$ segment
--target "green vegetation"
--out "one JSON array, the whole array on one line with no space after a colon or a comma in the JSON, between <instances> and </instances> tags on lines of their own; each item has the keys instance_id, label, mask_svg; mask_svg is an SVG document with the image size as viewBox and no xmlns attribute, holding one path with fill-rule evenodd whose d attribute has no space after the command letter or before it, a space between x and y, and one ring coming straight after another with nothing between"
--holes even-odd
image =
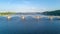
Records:
<instances>
[{"instance_id":1,"label":"green vegetation","mask_svg":"<svg viewBox=\"0 0 60 34\"><path fill-rule=\"evenodd\" d=\"M0 12L0 16L2 16L6 15L17 14L14 12Z\"/></svg>"},{"instance_id":2,"label":"green vegetation","mask_svg":"<svg viewBox=\"0 0 60 34\"><path fill-rule=\"evenodd\" d=\"M56 10L54 11L48 11L42 13L45 15L51 15L60 16L60 10Z\"/></svg>"},{"instance_id":3,"label":"green vegetation","mask_svg":"<svg viewBox=\"0 0 60 34\"><path fill-rule=\"evenodd\" d=\"M56 10L54 11L47 11L42 13L42 14L46 15L51 15L52 17L52 15L56 16L60 16L60 10ZM10 12L0 12L0 16L8 15L17 14L25 14L23 15L28 14L41 14L41 13L36 13L38 12L34 13L22 13Z\"/></svg>"}]
</instances>

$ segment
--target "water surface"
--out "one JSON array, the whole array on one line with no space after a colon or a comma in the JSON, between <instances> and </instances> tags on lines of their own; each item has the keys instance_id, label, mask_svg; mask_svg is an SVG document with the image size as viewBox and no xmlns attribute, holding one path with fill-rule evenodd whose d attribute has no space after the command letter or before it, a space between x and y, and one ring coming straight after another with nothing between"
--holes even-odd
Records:
<instances>
[{"instance_id":1,"label":"water surface","mask_svg":"<svg viewBox=\"0 0 60 34\"><path fill-rule=\"evenodd\" d=\"M25 20L24 20L19 17L15 16L16 17L12 17L9 21L6 17L0 17L0 34L60 34L60 20L55 19L51 20L50 20L47 18L42 18L38 20L38 19L33 18L30 16L26 17Z\"/></svg>"}]
</instances>

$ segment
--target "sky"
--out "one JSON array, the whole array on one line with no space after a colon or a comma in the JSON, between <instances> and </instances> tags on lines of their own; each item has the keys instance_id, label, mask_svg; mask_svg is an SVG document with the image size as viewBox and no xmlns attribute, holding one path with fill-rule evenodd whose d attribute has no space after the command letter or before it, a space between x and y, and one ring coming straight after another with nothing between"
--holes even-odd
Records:
<instances>
[{"instance_id":1,"label":"sky","mask_svg":"<svg viewBox=\"0 0 60 34\"><path fill-rule=\"evenodd\" d=\"M59 10L60 8L60 0L0 0L0 12L9 12L7 11L14 12L42 12L46 11Z\"/></svg>"}]
</instances>

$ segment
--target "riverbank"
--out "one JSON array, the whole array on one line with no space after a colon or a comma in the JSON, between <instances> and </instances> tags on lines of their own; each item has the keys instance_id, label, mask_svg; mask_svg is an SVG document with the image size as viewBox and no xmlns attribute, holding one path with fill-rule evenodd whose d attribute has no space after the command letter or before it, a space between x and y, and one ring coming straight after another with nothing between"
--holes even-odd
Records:
<instances>
[{"instance_id":1,"label":"riverbank","mask_svg":"<svg viewBox=\"0 0 60 34\"><path fill-rule=\"evenodd\" d=\"M0 16L10 15L13 14L17 14L14 12L0 12Z\"/></svg>"}]
</instances>

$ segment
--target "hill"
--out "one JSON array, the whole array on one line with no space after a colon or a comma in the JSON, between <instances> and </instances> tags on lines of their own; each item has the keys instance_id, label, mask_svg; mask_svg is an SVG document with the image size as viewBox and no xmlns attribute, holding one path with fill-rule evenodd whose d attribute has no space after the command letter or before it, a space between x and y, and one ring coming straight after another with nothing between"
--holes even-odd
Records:
<instances>
[{"instance_id":1,"label":"hill","mask_svg":"<svg viewBox=\"0 0 60 34\"><path fill-rule=\"evenodd\" d=\"M60 10L57 10L53 11L47 11L42 13L42 14L47 15L49 15L60 16Z\"/></svg>"}]
</instances>

